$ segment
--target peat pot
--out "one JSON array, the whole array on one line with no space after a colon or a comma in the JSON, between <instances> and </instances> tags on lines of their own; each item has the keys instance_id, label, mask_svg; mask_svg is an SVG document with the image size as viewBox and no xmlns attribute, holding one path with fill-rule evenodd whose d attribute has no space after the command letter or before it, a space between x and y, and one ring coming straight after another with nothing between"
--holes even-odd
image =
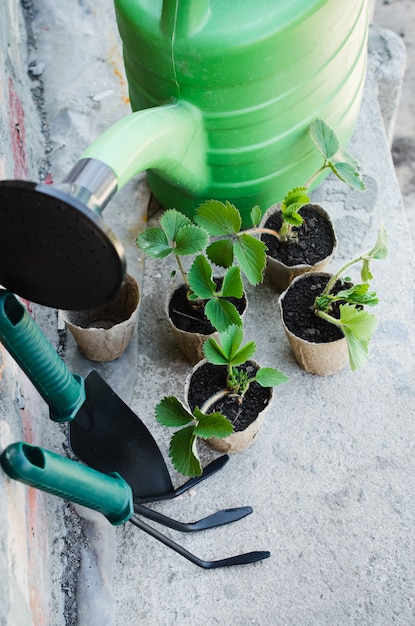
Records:
<instances>
[{"instance_id":1,"label":"peat pot","mask_svg":"<svg viewBox=\"0 0 415 626\"><path fill-rule=\"evenodd\" d=\"M299 235L298 243L280 243L273 235L263 234L260 239L268 246L266 273L273 287L279 292L284 291L296 276L312 271L324 271L332 259L337 247L337 238L331 218L321 206L316 204L308 204L301 208L299 213L305 218L303 224L295 229ZM261 227L270 228L278 232L281 226L280 204L269 207L261 222Z\"/></svg>"},{"instance_id":2,"label":"peat pot","mask_svg":"<svg viewBox=\"0 0 415 626\"><path fill-rule=\"evenodd\" d=\"M166 293L165 312L174 336L179 347L186 359L190 364L194 365L204 358L203 347L205 341L210 337L214 337L217 341L220 335L211 324L204 314L203 311L195 301L191 302L186 297L186 289L184 283L174 282ZM228 298L236 307L242 317L248 306L248 302L245 292L242 299ZM219 282L219 278L213 279Z\"/></svg>"},{"instance_id":3,"label":"peat pot","mask_svg":"<svg viewBox=\"0 0 415 626\"><path fill-rule=\"evenodd\" d=\"M223 453L232 454L242 452L252 444L258 433L261 424L272 399L273 393L273 387L262 387L257 383L252 383L240 404L238 398L229 394L211 405L207 412L219 411L233 423L235 432L225 438L212 438L205 441L213 449ZM225 388L227 372L226 366L213 365L203 359L193 367L185 382L185 401L192 412L197 405L201 410L204 403L217 393ZM256 361L251 360L243 365L254 371L260 368Z\"/></svg>"},{"instance_id":4,"label":"peat pot","mask_svg":"<svg viewBox=\"0 0 415 626\"><path fill-rule=\"evenodd\" d=\"M331 276L329 273L320 273L310 272L297 277L292 282L290 286L280 295L278 302L283 326L291 348L298 364L306 371L321 376L330 375L344 368L348 362L348 352L346 339L338 327L318 317L313 313L312 308L316 296L320 295Z\"/></svg>"},{"instance_id":5,"label":"peat pot","mask_svg":"<svg viewBox=\"0 0 415 626\"><path fill-rule=\"evenodd\" d=\"M90 360L103 362L111 361L120 357L126 349L132 337L136 327L140 300L140 292L138 284L131 275L127 274L117 295L104 305L95 308L82 311L62 311L62 315L66 325L73 336L81 353Z\"/></svg>"}]
</instances>

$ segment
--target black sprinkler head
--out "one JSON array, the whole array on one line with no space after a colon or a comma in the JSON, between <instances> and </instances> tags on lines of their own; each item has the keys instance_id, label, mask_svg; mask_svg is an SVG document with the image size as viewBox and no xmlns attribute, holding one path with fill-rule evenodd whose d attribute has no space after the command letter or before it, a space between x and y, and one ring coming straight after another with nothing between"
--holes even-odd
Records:
<instances>
[{"instance_id":1,"label":"black sprinkler head","mask_svg":"<svg viewBox=\"0 0 415 626\"><path fill-rule=\"evenodd\" d=\"M55 187L31 182L10 180L0 182L0 284L7 289L30 301L55 308L74 310L93 308L111 299L118 291L124 278L126 267L123 246L105 223L99 213L93 210L77 198Z\"/></svg>"}]
</instances>

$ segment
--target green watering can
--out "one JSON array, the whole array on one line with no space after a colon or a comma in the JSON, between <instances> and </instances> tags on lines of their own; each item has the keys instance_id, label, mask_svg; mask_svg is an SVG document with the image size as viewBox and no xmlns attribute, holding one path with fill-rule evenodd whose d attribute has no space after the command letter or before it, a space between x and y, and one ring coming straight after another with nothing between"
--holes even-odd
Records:
<instances>
[{"instance_id":1,"label":"green watering can","mask_svg":"<svg viewBox=\"0 0 415 626\"><path fill-rule=\"evenodd\" d=\"M256 0L252 2L225 2L221 0L115 0L116 17L123 44L123 53L133 113L112 126L86 150L61 185L51 187L14 181L0 184L0 283L10 290L33 301L65 309L89 308L105 302L119 289L126 268L121 244L105 226L100 214L115 192L136 174L147 169L149 186L164 208L174 207L190 216L201 201L212 198L236 204L246 225L250 209L257 203L263 211L283 197L289 188L302 184L317 167L320 160L307 134L308 127L316 117L324 119L335 131L343 145L349 142L358 113L365 76L368 23L367 0ZM10 222L11 211L20 228L17 236ZM44 243L46 254L39 252L39 236Z\"/></svg>"}]
</instances>

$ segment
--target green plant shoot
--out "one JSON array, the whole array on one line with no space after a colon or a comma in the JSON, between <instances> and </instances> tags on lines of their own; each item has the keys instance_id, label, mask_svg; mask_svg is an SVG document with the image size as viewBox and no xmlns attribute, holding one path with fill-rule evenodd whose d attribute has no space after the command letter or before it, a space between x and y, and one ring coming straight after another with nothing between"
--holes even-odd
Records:
<instances>
[{"instance_id":1,"label":"green plant shoot","mask_svg":"<svg viewBox=\"0 0 415 626\"><path fill-rule=\"evenodd\" d=\"M235 306L226 299L230 297L241 298L243 294L243 285L239 267L229 267L224 275L220 289L213 279L212 267L206 257L202 254L209 242L209 234L205 229L196 225L186 216L174 209L166 210L160 219L160 226L147 229L136 238L136 245L151 258L159 259L174 255L181 275L187 290L187 296L190 300L199 302L204 308L206 317L217 330L223 330L231 324L242 325L242 320ZM187 274L184 268L181 257L197 254Z\"/></svg>"},{"instance_id":2,"label":"green plant shoot","mask_svg":"<svg viewBox=\"0 0 415 626\"><path fill-rule=\"evenodd\" d=\"M364 310L363 306L375 306L378 302L378 298L375 292L369 291L370 283L373 278L370 265L374 259L380 260L386 258L388 251L388 245L387 234L383 224L381 224L376 243L370 251L353 259L340 268L331 278L322 294L315 299L314 308L316 315L337 326L341 329L346 338L351 369L354 371L363 367L367 361L369 344L373 334L377 327L378 321L375 315ZM359 262L362 262L361 277L363 282L346 289L341 290L335 295L330 292L334 286L348 268ZM335 302L340 302L339 309L340 317L337 318L330 314L330 309ZM350 282L350 278L344 278L346 280Z\"/></svg>"},{"instance_id":3,"label":"green plant shoot","mask_svg":"<svg viewBox=\"0 0 415 626\"><path fill-rule=\"evenodd\" d=\"M242 271L250 283L254 285L262 282L266 261L266 245L251 235L251 231L241 231L242 219L239 212L235 206L227 201L223 203L217 200L210 200L201 204L196 210L194 221L211 236L220 238L207 245L206 253L211 262L219 266L227 268L231 266L236 258ZM251 211L251 218L254 230L261 218L259 207L254 207Z\"/></svg>"},{"instance_id":4,"label":"green plant shoot","mask_svg":"<svg viewBox=\"0 0 415 626\"><path fill-rule=\"evenodd\" d=\"M175 396L170 396L162 399L156 407L156 419L161 425L180 429L171 438L169 449L169 455L176 470L186 476L201 476L202 470L197 445L198 438L207 439L214 437L221 438L229 436L234 430L232 425L227 418L218 412L207 415L203 413L196 407L192 415Z\"/></svg>"},{"instance_id":5,"label":"green plant shoot","mask_svg":"<svg viewBox=\"0 0 415 626\"><path fill-rule=\"evenodd\" d=\"M215 365L226 365L228 369L227 387L208 398L201 408L195 407L193 413L189 412L175 396L164 397L156 407L156 419L161 425L178 429L171 438L169 449L169 455L176 470L187 476L199 476L202 472L197 446L197 439L224 438L234 433L234 424L227 418L219 412L208 413L212 405L222 397L228 394L236 395L241 403L250 385L255 381L263 387L275 386L289 380L286 376L274 368L261 368L250 378L245 370L236 367L243 364L252 357L255 352L256 347L253 341L248 342L242 346L243 333L240 327L232 324L228 329L220 333L219 343L210 337L204 345L205 354L209 362Z\"/></svg>"},{"instance_id":6,"label":"green plant shoot","mask_svg":"<svg viewBox=\"0 0 415 626\"><path fill-rule=\"evenodd\" d=\"M276 386L288 380L286 376L278 370L274 368L260 368L253 377L249 377L244 370L237 367L244 364L247 361L252 358L256 350L256 345L254 341L250 341L242 346L243 336L243 331L241 327L234 325L230 325L225 331L221 332L218 341L211 337L206 341L203 347L204 354L209 362L215 365L225 365L228 371L227 378L227 388L223 390L222 395L229 393L239 396L241 402L251 383L255 381L263 387L267 387ZM202 410L207 410L206 403ZM217 397L213 400L216 401Z\"/></svg>"},{"instance_id":7,"label":"green plant shoot","mask_svg":"<svg viewBox=\"0 0 415 626\"><path fill-rule=\"evenodd\" d=\"M280 241L297 241L297 234L292 230L294 226L299 226L303 223L303 219L299 212L302 207L310 202L308 191L310 187L315 181L326 169L330 169L339 179L351 187L360 191L365 191L365 186L358 170L358 164L355 158L345 149L341 146L335 133L322 119L317 119L310 125L309 133L313 142L318 149L323 159L323 163L310 177L304 185L290 190L283 199L281 206L282 225L279 234Z\"/></svg>"}]
</instances>

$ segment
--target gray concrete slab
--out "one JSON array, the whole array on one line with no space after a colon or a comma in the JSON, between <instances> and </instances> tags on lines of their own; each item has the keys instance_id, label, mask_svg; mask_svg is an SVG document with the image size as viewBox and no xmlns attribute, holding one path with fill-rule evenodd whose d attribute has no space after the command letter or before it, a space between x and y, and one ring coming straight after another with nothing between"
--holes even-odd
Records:
<instances>
[{"instance_id":1,"label":"gray concrete slab","mask_svg":"<svg viewBox=\"0 0 415 626\"><path fill-rule=\"evenodd\" d=\"M252 448L232 459L224 470L179 500L159 507L168 514L194 518L222 507L249 504L254 507L253 515L234 525L185 538L172 534L201 556L216 558L242 550L271 549L272 557L265 562L233 569L206 572L197 569L130 525L117 530L118 556L113 590L117 599L117 624L262 624L370 624L413 623L415 616L413 600L415 461L413 453L414 409L413 256L378 102L376 80L369 73L360 118L350 149L360 162L367 186L365 194L351 192L330 178L314 194L333 217L339 236L339 248L332 267L339 267L343 259L372 246L381 219L389 231L391 251L388 259L374 266L376 288L380 297L380 327L374 338L367 367L359 373L347 370L325 379L301 372L292 358L278 318L276 306L277 296L267 284L248 290L247 337L258 342L257 359L262 365L280 367L291 380L277 389L272 407ZM189 368L177 350L164 317L162 296L169 282L169 262L146 261L143 291L144 297L138 336L138 375L133 408L148 425L167 457L168 434L153 419L154 406L164 394L181 394Z\"/></svg>"}]
</instances>

